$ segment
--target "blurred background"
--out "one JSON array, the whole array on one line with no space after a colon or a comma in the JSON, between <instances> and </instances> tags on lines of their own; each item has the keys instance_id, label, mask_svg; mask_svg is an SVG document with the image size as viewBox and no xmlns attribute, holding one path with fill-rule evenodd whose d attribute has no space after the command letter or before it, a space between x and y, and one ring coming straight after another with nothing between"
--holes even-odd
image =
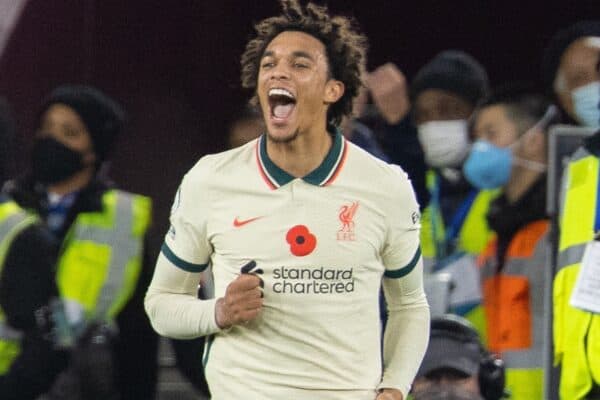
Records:
<instances>
[{"instance_id":1,"label":"blurred background","mask_svg":"<svg viewBox=\"0 0 600 400\"><path fill-rule=\"evenodd\" d=\"M12 105L19 133L17 171L24 169L35 115L43 95L61 83L91 83L122 102L128 113L129 122L114 154L111 175L122 188L151 196L155 202L153 242L157 250L167 226L168 210L181 177L202 155L226 149L225 132L229 121L250 96L239 85L239 59L254 22L279 11L276 0L177 0L168 2L155 0L0 0L0 92ZM493 84L516 80L537 81L542 49L554 32L578 20L600 16L598 0L550 1L455 1L331 0L327 2L332 11L355 17L370 39L369 69L393 60L410 80L420 66L444 48L460 48L474 55L486 68Z\"/></svg>"}]
</instances>

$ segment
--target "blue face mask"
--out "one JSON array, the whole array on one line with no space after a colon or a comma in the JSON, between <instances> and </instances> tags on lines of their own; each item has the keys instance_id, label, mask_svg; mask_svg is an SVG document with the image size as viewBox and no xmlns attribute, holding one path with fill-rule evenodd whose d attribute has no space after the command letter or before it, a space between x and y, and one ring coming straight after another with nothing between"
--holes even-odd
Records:
<instances>
[{"instance_id":1,"label":"blue face mask","mask_svg":"<svg viewBox=\"0 0 600 400\"><path fill-rule=\"evenodd\" d=\"M474 186L480 189L489 189L502 187L508 182L511 173L513 157L512 151L510 147L498 147L487 141L483 140L477 140L472 147L468 157L463 166L463 172L466 179Z\"/></svg>"},{"instance_id":2,"label":"blue face mask","mask_svg":"<svg viewBox=\"0 0 600 400\"><path fill-rule=\"evenodd\" d=\"M595 128L600 127L600 82L596 81L580 87L572 91L571 95L572 97L574 107L574 111L579 122L587 126Z\"/></svg>"}]
</instances>

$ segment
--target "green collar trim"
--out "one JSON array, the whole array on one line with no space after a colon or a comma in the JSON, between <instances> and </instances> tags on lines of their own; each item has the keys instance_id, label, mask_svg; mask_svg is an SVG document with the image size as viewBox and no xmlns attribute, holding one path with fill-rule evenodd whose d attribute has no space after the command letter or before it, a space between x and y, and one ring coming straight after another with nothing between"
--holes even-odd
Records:
<instances>
[{"instance_id":1,"label":"green collar trim","mask_svg":"<svg viewBox=\"0 0 600 400\"><path fill-rule=\"evenodd\" d=\"M347 144L341 133L337 132L333 138L333 143L327 155L321 164L314 170L302 178L304 181L313 185L324 186L333 182L344 163L347 150ZM278 188L290 182L295 178L273 163L270 159L267 153L266 142L266 135L260 137L257 154L259 168L263 177L272 188Z\"/></svg>"}]
</instances>

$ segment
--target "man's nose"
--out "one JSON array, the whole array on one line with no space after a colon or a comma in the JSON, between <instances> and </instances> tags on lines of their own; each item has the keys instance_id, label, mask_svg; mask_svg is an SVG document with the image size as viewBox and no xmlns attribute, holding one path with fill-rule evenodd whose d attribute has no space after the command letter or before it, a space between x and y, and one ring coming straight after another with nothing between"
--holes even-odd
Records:
<instances>
[{"instance_id":1,"label":"man's nose","mask_svg":"<svg viewBox=\"0 0 600 400\"><path fill-rule=\"evenodd\" d=\"M289 79L290 76L290 72L288 67L282 63L280 63L274 67L272 71L272 79Z\"/></svg>"}]
</instances>

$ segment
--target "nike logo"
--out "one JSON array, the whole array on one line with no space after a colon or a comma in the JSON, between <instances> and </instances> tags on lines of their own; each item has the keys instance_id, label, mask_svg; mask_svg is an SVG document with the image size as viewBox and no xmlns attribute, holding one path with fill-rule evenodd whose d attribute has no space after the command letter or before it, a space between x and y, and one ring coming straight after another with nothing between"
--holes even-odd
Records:
<instances>
[{"instance_id":1,"label":"nike logo","mask_svg":"<svg viewBox=\"0 0 600 400\"><path fill-rule=\"evenodd\" d=\"M261 216L257 216L259 217L256 217L244 220L239 220L238 217L235 218L233 222L233 226L236 227L240 227L245 225L249 223L259 219L263 217Z\"/></svg>"}]
</instances>

